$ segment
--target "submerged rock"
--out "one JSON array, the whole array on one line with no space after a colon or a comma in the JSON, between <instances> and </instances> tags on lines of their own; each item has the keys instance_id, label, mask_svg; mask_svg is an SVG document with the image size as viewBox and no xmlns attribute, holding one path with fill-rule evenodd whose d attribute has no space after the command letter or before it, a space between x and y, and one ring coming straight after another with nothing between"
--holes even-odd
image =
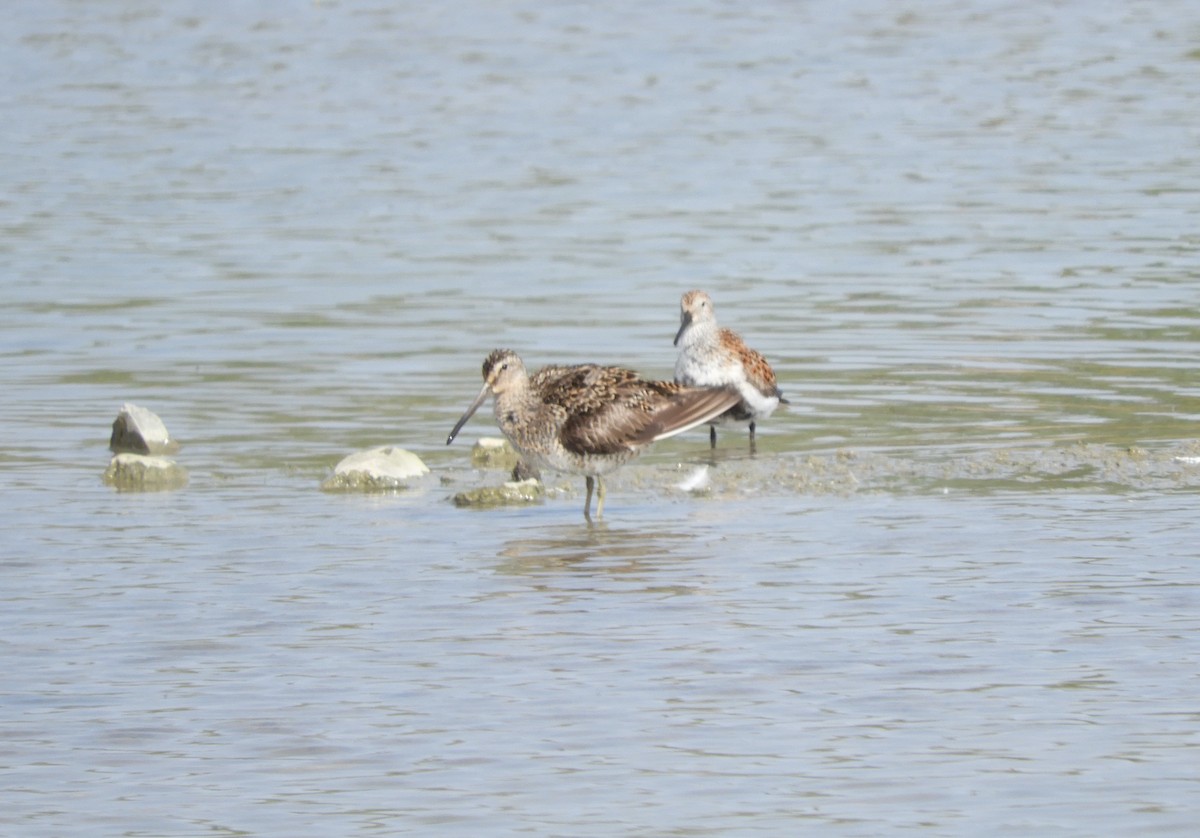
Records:
<instances>
[{"instance_id":1,"label":"submerged rock","mask_svg":"<svg viewBox=\"0 0 1200 838\"><path fill-rule=\"evenodd\" d=\"M544 485L538 479L528 479L521 481L512 481L496 486L487 486L456 493L453 497L455 505L461 507L491 507L511 505L522 505L540 503L545 493Z\"/></svg>"},{"instance_id":2,"label":"submerged rock","mask_svg":"<svg viewBox=\"0 0 1200 838\"><path fill-rule=\"evenodd\" d=\"M179 450L179 444L170 438L165 425L159 417L151 411L131 403L126 403L122 407L113 423L109 448L115 453L129 452L137 454L149 454L156 455L173 453Z\"/></svg>"},{"instance_id":3,"label":"submerged rock","mask_svg":"<svg viewBox=\"0 0 1200 838\"><path fill-rule=\"evenodd\" d=\"M389 491L407 488L413 480L429 473L429 469L418 456L405 449L394 446L384 446L348 455L336 465L333 475L322 483L322 489L329 491Z\"/></svg>"},{"instance_id":4,"label":"submerged rock","mask_svg":"<svg viewBox=\"0 0 1200 838\"><path fill-rule=\"evenodd\" d=\"M532 479L540 480L541 475L539 470L526 464L520 457L508 440L501 437L483 437L477 440L471 451L471 462L474 467L482 469L497 469L510 471L513 482L520 482Z\"/></svg>"},{"instance_id":5,"label":"submerged rock","mask_svg":"<svg viewBox=\"0 0 1200 838\"><path fill-rule=\"evenodd\" d=\"M104 474L104 482L122 491L165 491L183 488L188 482L188 473L185 469L169 458L122 452L114 456Z\"/></svg>"},{"instance_id":6,"label":"submerged rock","mask_svg":"<svg viewBox=\"0 0 1200 838\"><path fill-rule=\"evenodd\" d=\"M472 465L478 468L490 468L510 470L518 465L518 455L506 439L499 437L481 437L474 445L471 452L471 459Z\"/></svg>"}]
</instances>

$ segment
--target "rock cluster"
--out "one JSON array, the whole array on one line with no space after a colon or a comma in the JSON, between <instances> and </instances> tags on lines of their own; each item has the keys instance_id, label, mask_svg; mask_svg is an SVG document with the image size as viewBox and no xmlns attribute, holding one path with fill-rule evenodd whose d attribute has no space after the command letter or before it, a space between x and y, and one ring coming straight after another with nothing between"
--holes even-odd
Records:
<instances>
[{"instance_id":1,"label":"rock cluster","mask_svg":"<svg viewBox=\"0 0 1200 838\"><path fill-rule=\"evenodd\" d=\"M114 454L103 476L105 482L121 491L161 491L179 489L188 484L188 472L165 454L178 452L179 444L170 437L162 420L153 412L131 403L122 406L113 424L109 447Z\"/></svg>"}]
</instances>

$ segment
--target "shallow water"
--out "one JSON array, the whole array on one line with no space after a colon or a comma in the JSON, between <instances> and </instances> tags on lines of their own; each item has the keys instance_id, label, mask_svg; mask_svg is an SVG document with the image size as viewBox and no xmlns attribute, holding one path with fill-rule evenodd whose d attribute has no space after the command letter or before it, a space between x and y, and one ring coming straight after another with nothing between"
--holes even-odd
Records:
<instances>
[{"instance_id":1,"label":"shallow water","mask_svg":"<svg viewBox=\"0 0 1200 838\"><path fill-rule=\"evenodd\" d=\"M417 4L31 4L11 12L0 59L6 110L0 327L1 414L11 436L0 448L0 639L0 827L15 834L714 834L1191 834L1197 819L1197 420L1200 416L1196 46L1200 15L1188 5L1011 7L959 2L914 5L859 1L734 10L718 4L471 5L454 14ZM792 406L761 424L753 457L743 428L723 427L715 453L700 432L668 441L611 478L604 522L583 521L581 479L551 478L545 503L525 509L458 510L453 492L504 478L469 467L471 438L495 431L483 410L450 448L444 436L479 388L479 364L492 347L513 346L529 363L606 361L669 377L680 293L694 286L713 294L719 318L770 357ZM154 409L181 442L189 488L165 494L116 493L101 484L110 422L126 400ZM390 442L417 451L435 472L405 494L326 495L318 484L345 453ZM704 467L708 488L689 494L677 485Z\"/></svg>"}]
</instances>

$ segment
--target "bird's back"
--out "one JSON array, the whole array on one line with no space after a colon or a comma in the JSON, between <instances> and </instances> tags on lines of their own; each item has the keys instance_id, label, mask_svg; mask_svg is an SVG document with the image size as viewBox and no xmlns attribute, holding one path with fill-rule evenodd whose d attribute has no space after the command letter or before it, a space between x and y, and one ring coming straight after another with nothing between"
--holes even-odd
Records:
<instances>
[{"instance_id":1,"label":"bird's back","mask_svg":"<svg viewBox=\"0 0 1200 838\"><path fill-rule=\"evenodd\" d=\"M531 385L545 408L562 418L558 439L564 450L579 456L616 455L632 451L658 439L673 435L701 423L737 402L736 392L699 391L674 382L645 380L627 368L585 364L542 368L531 379Z\"/></svg>"}]
</instances>

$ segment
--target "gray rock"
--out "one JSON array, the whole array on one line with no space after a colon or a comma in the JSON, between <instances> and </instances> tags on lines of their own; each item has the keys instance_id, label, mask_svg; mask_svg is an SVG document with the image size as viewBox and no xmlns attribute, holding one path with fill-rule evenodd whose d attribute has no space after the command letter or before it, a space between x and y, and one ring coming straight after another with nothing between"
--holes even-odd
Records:
<instances>
[{"instance_id":1,"label":"gray rock","mask_svg":"<svg viewBox=\"0 0 1200 838\"><path fill-rule=\"evenodd\" d=\"M513 483L542 478L539 470L528 465L519 456L507 439L500 437L480 437L471 450L471 460L474 467L484 469L499 469L511 471Z\"/></svg>"},{"instance_id":2,"label":"gray rock","mask_svg":"<svg viewBox=\"0 0 1200 838\"><path fill-rule=\"evenodd\" d=\"M490 468L510 470L516 466L518 461L518 455L506 439L499 437L482 437L476 441L471 451L471 459L472 465L478 468Z\"/></svg>"},{"instance_id":3,"label":"gray rock","mask_svg":"<svg viewBox=\"0 0 1200 838\"><path fill-rule=\"evenodd\" d=\"M322 489L329 491L389 491L409 487L414 480L429 473L429 469L418 456L405 449L394 446L384 446L350 454L337 464L333 475L322 483Z\"/></svg>"},{"instance_id":4,"label":"gray rock","mask_svg":"<svg viewBox=\"0 0 1200 838\"><path fill-rule=\"evenodd\" d=\"M175 453L179 448L178 443L169 437L166 427L160 418L149 410L131 403L125 403L113 424L109 448L115 453L129 452L137 454L157 455Z\"/></svg>"},{"instance_id":5,"label":"gray rock","mask_svg":"<svg viewBox=\"0 0 1200 838\"><path fill-rule=\"evenodd\" d=\"M104 482L122 491L165 491L183 488L188 482L188 471L169 458L122 452L114 456L104 474Z\"/></svg>"},{"instance_id":6,"label":"gray rock","mask_svg":"<svg viewBox=\"0 0 1200 838\"><path fill-rule=\"evenodd\" d=\"M544 484L535 479L507 482L499 486L488 486L460 492L453 496L454 504L461 507L492 507L512 505L525 505L541 502L545 492Z\"/></svg>"}]
</instances>

